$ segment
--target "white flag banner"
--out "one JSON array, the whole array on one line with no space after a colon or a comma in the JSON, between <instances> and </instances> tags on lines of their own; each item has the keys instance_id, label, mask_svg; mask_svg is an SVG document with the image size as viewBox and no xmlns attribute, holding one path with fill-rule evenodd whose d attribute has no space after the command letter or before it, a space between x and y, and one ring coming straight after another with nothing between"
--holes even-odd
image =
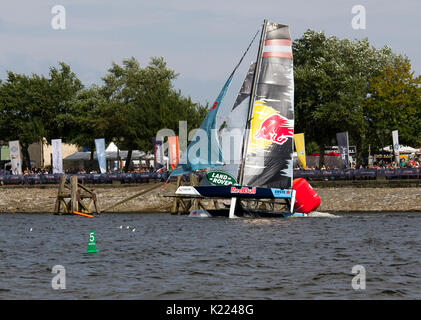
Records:
<instances>
[{"instance_id":1,"label":"white flag banner","mask_svg":"<svg viewBox=\"0 0 421 320\"><path fill-rule=\"evenodd\" d=\"M341 155L342 160L346 168L349 168L350 164L349 155L349 144L348 131L344 132L340 132L336 134L338 143L338 150Z\"/></svg>"},{"instance_id":2,"label":"white flag banner","mask_svg":"<svg viewBox=\"0 0 421 320\"><path fill-rule=\"evenodd\" d=\"M60 173L64 172L63 171L62 152L62 140L60 139L53 139L51 140L52 146L52 162L53 174Z\"/></svg>"},{"instance_id":3,"label":"white flag banner","mask_svg":"<svg viewBox=\"0 0 421 320\"><path fill-rule=\"evenodd\" d=\"M95 142L97 157L101 173L106 173L106 162L105 143L105 139L103 138L99 138L101 139L95 139Z\"/></svg>"},{"instance_id":4,"label":"white flag banner","mask_svg":"<svg viewBox=\"0 0 421 320\"><path fill-rule=\"evenodd\" d=\"M398 130L394 130L393 132L392 130L393 147L393 148L395 159L398 163L399 165L400 160L399 145L398 134Z\"/></svg>"},{"instance_id":5,"label":"white flag banner","mask_svg":"<svg viewBox=\"0 0 421 320\"><path fill-rule=\"evenodd\" d=\"M9 146L11 163L12 173L16 175L18 174L22 174L22 170L20 152L20 144L18 140L14 141L9 141Z\"/></svg>"}]
</instances>

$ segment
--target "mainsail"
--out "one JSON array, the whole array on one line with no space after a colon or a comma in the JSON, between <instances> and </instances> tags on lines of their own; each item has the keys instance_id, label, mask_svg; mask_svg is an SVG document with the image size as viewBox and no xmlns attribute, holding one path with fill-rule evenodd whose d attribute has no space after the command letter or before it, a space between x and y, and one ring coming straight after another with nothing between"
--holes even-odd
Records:
<instances>
[{"instance_id":1,"label":"mainsail","mask_svg":"<svg viewBox=\"0 0 421 320\"><path fill-rule=\"evenodd\" d=\"M292 48L290 34L288 26L275 23L269 23L265 22L264 29L262 35L256 68L254 87L252 93L248 127L249 131L244 144L243 166L239 175L240 184L255 187L284 188L291 188L292 183L293 165L292 157L293 149L294 119L294 106L293 102L294 94Z\"/></svg>"}]
</instances>

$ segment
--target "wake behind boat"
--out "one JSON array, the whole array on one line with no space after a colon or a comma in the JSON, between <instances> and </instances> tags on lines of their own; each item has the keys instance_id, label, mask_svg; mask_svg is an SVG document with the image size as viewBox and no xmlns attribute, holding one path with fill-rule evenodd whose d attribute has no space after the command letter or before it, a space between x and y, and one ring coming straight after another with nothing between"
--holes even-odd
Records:
<instances>
[{"instance_id":1,"label":"wake behind boat","mask_svg":"<svg viewBox=\"0 0 421 320\"><path fill-rule=\"evenodd\" d=\"M257 59L250 67L233 107L229 110L222 103L235 72L241 63L250 47L252 42L231 74L201 125L199 131L190 143L170 177L193 172L198 170L207 172L200 186L180 186L176 192L176 196L206 199L231 199L229 209L192 211L191 216L265 217L288 217L295 214L296 209L305 214L315 210L320 203L320 198L303 178L296 182L299 188L293 186L293 175L294 95L293 64L292 47L289 26L269 22L265 19L261 32ZM249 204L254 201L268 201L272 210L253 208ZM231 143L232 138L242 142L228 147L223 143ZM275 210L275 205L283 207L283 210Z\"/></svg>"}]
</instances>

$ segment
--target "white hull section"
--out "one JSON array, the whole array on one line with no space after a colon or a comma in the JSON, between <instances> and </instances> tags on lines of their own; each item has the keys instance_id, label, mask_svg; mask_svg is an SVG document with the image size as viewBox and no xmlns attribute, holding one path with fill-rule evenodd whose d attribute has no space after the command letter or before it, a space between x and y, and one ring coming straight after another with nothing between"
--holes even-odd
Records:
<instances>
[{"instance_id":1,"label":"white hull section","mask_svg":"<svg viewBox=\"0 0 421 320\"><path fill-rule=\"evenodd\" d=\"M197 209L199 210L192 210L189 215L189 217L208 218L213 216L207 212L208 211L201 209Z\"/></svg>"},{"instance_id":2,"label":"white hull section","mask_svg":"<svg viewBox=\"0 0 421 320\"><path fill-rule=\"evenodd\" d=\"M175 194L180 195L201 196L200 195L200 193L192 186L181 186L176 190Z\"/></svg>"}]
</instances>

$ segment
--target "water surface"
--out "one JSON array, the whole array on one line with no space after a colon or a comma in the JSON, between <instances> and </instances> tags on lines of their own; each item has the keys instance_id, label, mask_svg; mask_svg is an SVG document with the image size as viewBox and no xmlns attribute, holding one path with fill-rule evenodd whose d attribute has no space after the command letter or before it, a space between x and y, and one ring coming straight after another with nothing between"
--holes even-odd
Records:
<instances>
[{"instance_id":1,"label":"water surface","mask_svg":"<svg viewBox=\"0 0 421 320\"><path fill-rule=\"evenodd\" d=\"M0 299L421 299L421 235L421 213L336 214L336 218L323 214L312 218L256 219L194 218L162 214L106 214L90 219L77 216L56 216L48 214L0 214ZM66 290L52 290L51 281L55 275L51 272L54 265L63 265L66 271ZM366 269L366 290L354 290L352 286L352 267L360 264ZM95 230L98 253L86 254L90 229Z\"/></svg>"}]
</instances>

